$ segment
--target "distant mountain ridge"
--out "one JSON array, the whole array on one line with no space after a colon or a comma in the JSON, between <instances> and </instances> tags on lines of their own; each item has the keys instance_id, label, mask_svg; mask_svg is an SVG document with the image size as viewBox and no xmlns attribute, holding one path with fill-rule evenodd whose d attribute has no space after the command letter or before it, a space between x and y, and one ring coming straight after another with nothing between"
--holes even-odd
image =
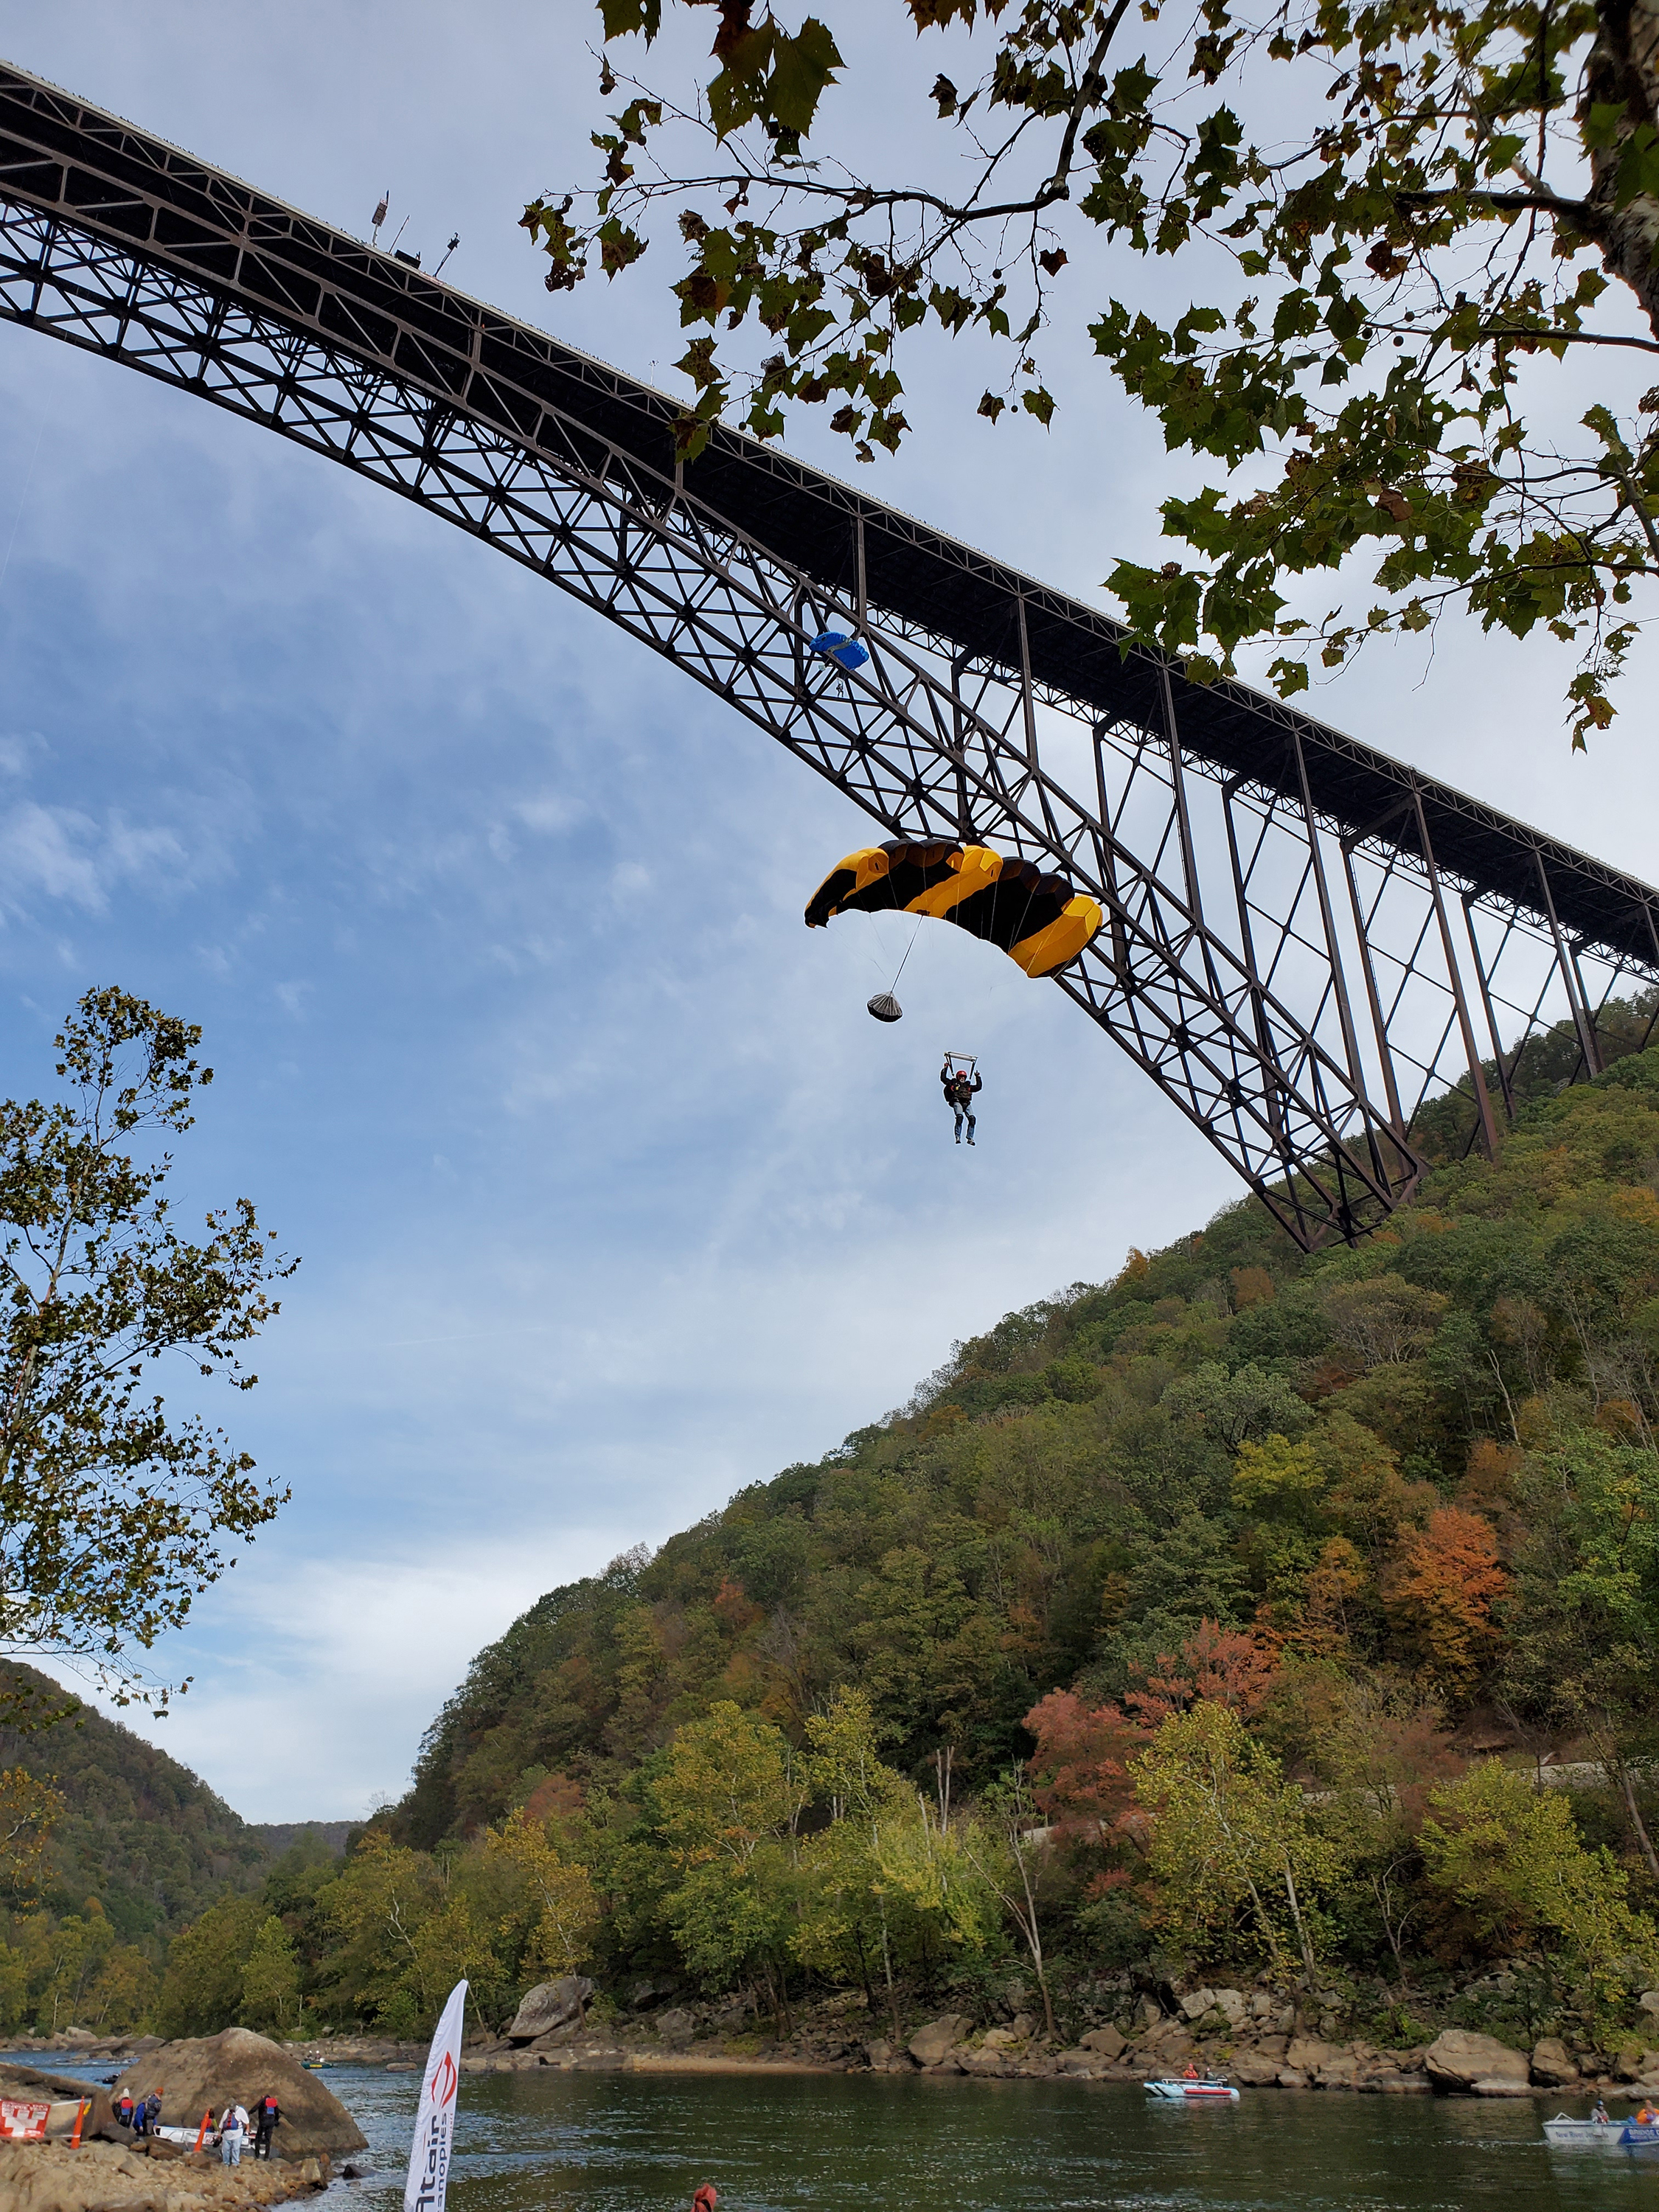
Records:
<instances>
[{"instance_id":1,"label":"distant mountain ridge","mask_svg":"<svg viewBox=\"0 0 1659 2212\"><path fill-rule=\"evenodd\" d=\"M343 1850L349 1823L249 1824L190 1769L87 1704L73 1717L33 1734L0 1725L0 1767L17 1765L54 1784L66 1800L66 1809L53 1834L41 1901L53 1912L78 1912L94 1896L124 1940L169 1939L228 1889L241 1893L256 1887L274 1860L305 1832L316 1833L332 1851ZM61 1686L31 1668L7 1662L3 1677L52 1707L65 1700Z\"/></svg>"},{"instance_id":2,"label":"distant mountain ridge","mask_svg":"<svg viewBox=\"0 0 1659 2212\"><path fill-rule=\"evenodd\" d=\"M271 1857L279 1857L302 1840L313 1839L321 1843L332 1856L343 1856L351 1832L364 1824L358 1821L337 1820L332 1821L308 1820L281 1823L248 1823L252 1832L259 1838Z\"/></svg>"}]
</instances>

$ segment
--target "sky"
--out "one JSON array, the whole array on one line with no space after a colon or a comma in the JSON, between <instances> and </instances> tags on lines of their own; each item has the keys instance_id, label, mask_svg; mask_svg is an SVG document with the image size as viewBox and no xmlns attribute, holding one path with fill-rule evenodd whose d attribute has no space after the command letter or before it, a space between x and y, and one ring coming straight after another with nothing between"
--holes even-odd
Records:
<instances>
[{"instance_id":1,"label":"sky","mask_svg":"<svg viewBox=\"0 0 1659 2212\"><path fill-rule=\"evenodd\" d=\"M710 695L495 553L321 459L37 334L0 325L0 1081L15 1097L49 1086L52 1034L84 989L114 981L201 1025L216 1079L174 1176L187 1212L246 1195L301 1264L256 1356L259 1388L217 1410L292 1502L154 1662L193 1684L166 1723L137 1723L251 1820L352 1819L402 1792L422 1734L476 1651L543 1591L669 1534L902 1401L961 1337L1200 1224L1238 1190L1221 1160L1070 1003L951 930L927 931L903 975L904 1023L884 1029L864 1013L909 934L890 917L805 933L802 904L867 820ZM550 299L515 216L532 193L590 173L586 0L258 6L240 0L0 0L0 54L360 234L383 189L428 264L458 229L457 285L659 384L680 344L655 274ZM1149 552L1172 465L1091 357L1079 314L1048 358L1056 426L973 418L986 361L937 353L905 451L860 472L861 486L1087 598L1118 556ZM1557 704L1565 672L1548 653L1449 632L1382 648L1314 698L1320 716L1644 875L1659 786L1642 684L1588 759L1570 757ZM864 87L856 128L872 142L913 120L938 57L891 46L889 0L854 0L836 21ZM987 1077L978 1146L957 1150L934 1080L942 1048L979 1050ZM795 448L845 472L810 430Z\"/></svg>"}]
</instances>

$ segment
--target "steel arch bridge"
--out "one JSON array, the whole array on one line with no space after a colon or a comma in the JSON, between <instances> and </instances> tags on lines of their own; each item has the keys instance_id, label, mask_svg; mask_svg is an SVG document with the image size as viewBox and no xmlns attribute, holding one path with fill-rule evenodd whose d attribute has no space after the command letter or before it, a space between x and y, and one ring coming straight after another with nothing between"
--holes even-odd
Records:
<instances>
[{"instance_id":1,"label":"steel arch bridge","mask_svg":"<svg viewBox=\"0 0 1659 2212\"><path fill-rule=\"evenodd\" d=\"M1659 1008L1659 891L1237 683L1196 686L1097 611L733 431L720 428L696 464L676 465L673 400L19 70L0 64L0 317L107 357L267 427L410 498L558 584L727 700L896 836L972 834L1065 874L1102 902L1109 927L1056 980L1223 1153L1300 1247L1357 1239L1411 1198L1426 1164L1423 1109L1449 1091L1465 1116L1459 1142L1494 1149L1529 1044L1547 1030L1569 1038L1569 1080L1601 1072L1607 1003L1622 991ZM870 658L849 676L811 651L812 637L837 625L856 633Z\"/></svg>"}]
</instances>

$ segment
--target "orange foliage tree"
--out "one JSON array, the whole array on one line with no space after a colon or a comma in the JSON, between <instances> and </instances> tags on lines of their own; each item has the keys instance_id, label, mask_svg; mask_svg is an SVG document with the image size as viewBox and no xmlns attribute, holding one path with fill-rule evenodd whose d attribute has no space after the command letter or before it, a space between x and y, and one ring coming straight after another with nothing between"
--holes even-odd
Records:
<instances>
[{"instance_id":1,"label":"orange foliage tree","mask_svg":"<svg viewBox=\"0 0 1659 2212\"><path fill-rule=\"evenodd\" d=\"M1115 1704L1090 1708L1073 1691L1049 1692L1024 1717L1023 1725L1036 1741L1028 1771L1033 1802L1053 1827L1074 1835L1103 1836L1109 1832L1133 1799L1127 1763L1145 1745L1146 1735Z\"/></svg>"},{"instance_id":2,"label":"orange foliage tree","mask_svg":"<svg viewBox=\"0 0 1659 2212\"><path fill-rule=\"evenodd\" d=\"M1225 1707L1246 1718L1261 1709L1280 1663L1271 1641L1261 1632L1228 1629L1206 1616L1175 1654L1158 1654L1156 1673L1147 1674L1144 1687L1127 1692L1123 1704L1150 1729L1201 1701Z\"/></svg>"},{"instance_id":3,"label":"orange foliage tree","mask_svg":"<svg viewBox=\"0 0 1659 2212\"><path fill-rule=\"evenodd\" d=\"M1425 1527L1403 1530L1383 1580L1382 1596L1391 1626L1428 1675L1451 1698L1466 1698L1498 1650L1498 1630L1493 1618L1494 1605L1509 1587L1509 1578L1499 1562L1497 1533L1485 1517L1457 1506L1443 1506L1429 1513Z\"/></svg>"}]
</instances>

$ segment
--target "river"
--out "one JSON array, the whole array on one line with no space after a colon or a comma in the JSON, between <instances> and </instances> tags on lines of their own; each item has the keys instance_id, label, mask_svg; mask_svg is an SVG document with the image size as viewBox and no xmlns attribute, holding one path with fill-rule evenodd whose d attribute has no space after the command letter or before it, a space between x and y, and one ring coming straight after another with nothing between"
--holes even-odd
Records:
<instances>
[{"instance_id":1,"label":"river","mask_svg":"<svg viewBox=\"0 0 1659 2212\"><path fill-rule=\"evenodd\" d=\"M1540 2129L1556 2102L1245 2091L1237 2106L1192 2110L1151 2106L1134 2085L824 2074L585 2075L544 2071L462 2077L457 2155L448 2200L453 2212L687 2212L698 2182L714 2181L726 2212L1449 2212L1500 2205L1507 2212L1659 2212L1659 2153L1551 2150ZM330 2067L323 2075L369 2137L365 2179L337 2185L328 2199L349 2212L397 2212L421 2077L366 2068ZM109 2071L52 2057L46 2063L88 2076ZM1589 2110L1582 2097L1560 2100L1571 2111Z\"/></svg>"},{"instance_id":2,"label":"river","mask_svg":"<svg viewBox=\"0 0 1659 2212\"><path fill-rule=\"evenodd\" d=\"M1540 2130L1555 2103L1246 2091L1237 2106L1200 2110L1152 2107L1135 2086L966 2081L956 2076L577 2075L542 2073L464 2077L451 2207L470 2212L687 2212L696 2184L714 2180L727 2212L1070 2212L1110 2207L1131 2212L1439 2212L1439 2208L1505 2207L1507 2212L1617 2212L1659 2201L1659 2154L1550 2150ZM420 2076L331 2068L325 2076L369 2136L376 2177L350 2187L363 2212L392 2212L398 2204Z\"/></svg>"}]
</instances>

